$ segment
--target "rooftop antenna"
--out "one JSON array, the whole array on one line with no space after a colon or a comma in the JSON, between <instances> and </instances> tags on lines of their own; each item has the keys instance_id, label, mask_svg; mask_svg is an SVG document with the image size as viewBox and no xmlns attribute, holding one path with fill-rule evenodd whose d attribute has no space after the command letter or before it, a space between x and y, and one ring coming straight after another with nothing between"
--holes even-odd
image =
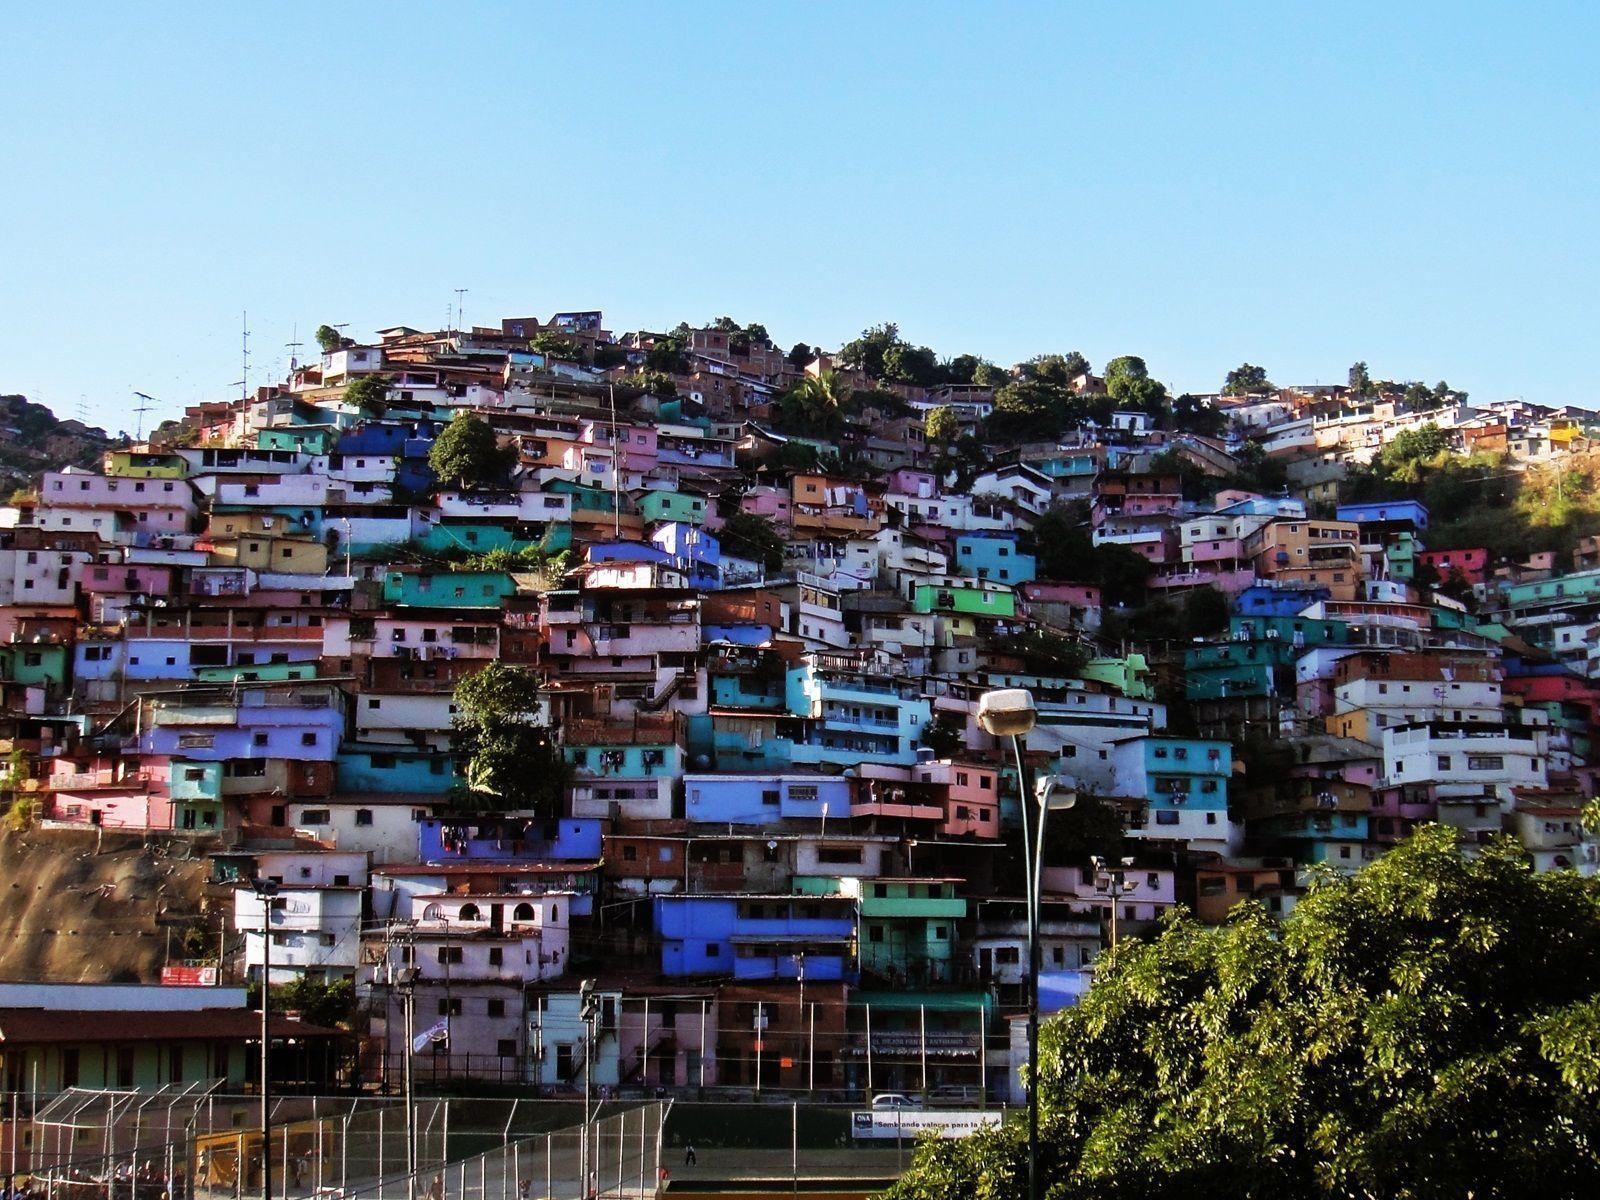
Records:
<instances>
[{"instance_id":1,"label":"rooftop antenna","mask_svg":"<svg viewBox=\"0 0 1600 1200\"><path fill-rule=\"evenodd\" d=\"M88 408L86 394L80 393L76 407L75 412L76 417L80 424L88 426Z\"/></svg>"},{"instance_id":2,"label":"rooftop antenna","mask_svg":"<svg viewBox=\"0 0 1600 1200\"><path fill-rule=\"evenodd\" d=\"M296 321L292 327L291 341L285 344L285 348L290 351L289 372L293 372L297 366L298 352L304 346L298 339L298 327Z\"/></svg>"},{"instance_id":3,"label":"rooftop antenna","mask_svg":"<svg viewBox=\"0 0 1600 1200\"><path fill-rule=\"evenodd\" d=\"M469 289L465 288L456 288L454 290L456 297L456 308L455 329L460 332L464 309L463 298Z\"/></svg>"},{"instance_id":4,"label":"rooftop antenna","mask_svg":"<svg viewBox=\"0 0 1600 1200\"><path fill-rule=\"evenodd\" d=\"M142 427L144 415L153 408L155 398L143 392L134 391L134 395L141 400L141 404L134 409L137 416L135 442L142 441Z\"/></svg>"},{"instance_id":5,"label":"rooftop antenna","mask_svg":"<svg viewBox=\"0 0 1600 1200\"><path fill-rule=\"evenodd\" d=\"M241 320L241 342L242 364L241 399L248 399L249 357L249 343L250 331L248 327L248 312L243 310Z\"/></svg>"}]
</instances>

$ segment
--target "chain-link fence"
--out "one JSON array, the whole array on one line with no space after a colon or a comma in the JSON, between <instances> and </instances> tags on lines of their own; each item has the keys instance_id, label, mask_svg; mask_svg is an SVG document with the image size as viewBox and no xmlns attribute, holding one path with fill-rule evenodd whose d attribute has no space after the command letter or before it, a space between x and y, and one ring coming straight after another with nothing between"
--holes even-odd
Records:
<instances>
[{"instance_id":1,"label":"chain-link fence","mask_svg":"<svg viewBox=\"0 0 1600 1200\"><path fill-rule=\"evenodd\" d=\"M664 1103L650 1103L619 1112L600 1109L586 1136L581 1103L525 1100L419 1099L409 1129L404 1102L385 1098L285 1097L273 1102L268 1137L262 1135L258 1098L205 1095L188 1104L155 1106L139 1093L86 1094L84 1099L62 1107L55 1122L34 1122L25 1163L18 1163L17 1184L47 1200L254 1200L267 1194L262 1147L270 1154L270 1195L277 1200L495 1200L655 1194Z\"/></svg>"}]
</instances>

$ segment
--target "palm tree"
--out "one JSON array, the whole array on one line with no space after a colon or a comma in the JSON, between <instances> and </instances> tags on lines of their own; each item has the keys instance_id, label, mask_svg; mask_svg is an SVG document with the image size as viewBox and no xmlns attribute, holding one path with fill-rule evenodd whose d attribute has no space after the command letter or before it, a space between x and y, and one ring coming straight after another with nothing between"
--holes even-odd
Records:
<instances>
[{"instance_id":1,"label":"palm tree","mask_svg":"<svg viewBox=\"0 0 1600 1200\"><path fill-rule=\"evenodd\" d=\"M786 430L804 436L831 438L839 432L844 422L845 408L850 397L833 372L824 372L816 376L809 376L783 396L778 403L779 419Z\"/></svg>"}]
</instances>

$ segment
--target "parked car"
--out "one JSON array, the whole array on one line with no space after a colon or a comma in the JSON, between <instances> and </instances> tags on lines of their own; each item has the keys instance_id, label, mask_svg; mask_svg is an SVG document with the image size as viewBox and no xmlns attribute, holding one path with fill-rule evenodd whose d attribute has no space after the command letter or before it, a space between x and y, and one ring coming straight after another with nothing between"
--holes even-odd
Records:
<instances>
[{"instance_id":1,"label":"parked car","mask_svg":"<svg viewBox=\"0 0 1600 1200\"><path fill-rule=\"evenodd\" d=\"M953 1108L973 1107L982 1099L979 1087L967 1085L943 1085L932 1090L929 1094L929 1100L934 1106Z\"/></svg>"},{"instance_id":2,"label":"parked car","mask_svg":"<svg viewBox=\"0 0 1600 1200\"><path fill-rule=\"evenodd\" d=\"M921 1109L924 1101L918 1096L899 1093L883 1093L873 1096L872 1101L872 1109L880 1110Z\"/></svg>"}]
</instances>

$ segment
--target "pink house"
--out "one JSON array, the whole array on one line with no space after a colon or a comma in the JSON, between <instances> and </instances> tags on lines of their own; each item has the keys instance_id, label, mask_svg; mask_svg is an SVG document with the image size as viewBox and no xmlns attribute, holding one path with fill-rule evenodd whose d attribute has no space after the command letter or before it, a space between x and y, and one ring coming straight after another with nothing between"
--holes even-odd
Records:
<instances>
[{"instance_id":1,"label":"pink house","mask_svg":"<svg viewBox=\"0 0 1600 1200\"><path fill-rule=\"evenodd\" d=\"M945 760L917 766L915 770L918 780L945 786L946 791L945 814L938 831L946 836L994 839L1000 838L1000 827L997 773L995 768L958 760Z\"/></svg>"},{"instance_id":2,"label":"pink house","mask_svg":"<svg viewBox=\"0 0 1600 1200\"><path fill-rule=\"evenodd\" d=\"M1483 548L1468 548L1466 549L1423 551L1417 555L1417 562L1433 567L1442 581L1447 582L1455 575L1459 575L1464 582L1475 585L1486 581L1489 558L1488 551Z\"/></svg>"},{"instance_id":3,"label":"pink house","mask_svg":"<svg viewBox=\"0 0 1600 1200\"><path fill-rule=\"evenodd\" d=\"M172 805L167 790L168 766L165 758L140 762L99 759L87 764L66 759L54 759L51 773L44 783L49 796L45 806L45 819L65 824L118 829L163 830L174 828Z\"/></svg>"},{"instance_id":4,"label":"pink house","mask_svg":"<svg viewBox=\"0 0 1600 1200\"><path fill-rule=\"evenodd\" d=\"M787 490L761 485L746 492L741 500L740 508L743 512L767 518L782 526L790 526L792 522L792 507L791 496Z\"/></svg>"}]
</instances>

